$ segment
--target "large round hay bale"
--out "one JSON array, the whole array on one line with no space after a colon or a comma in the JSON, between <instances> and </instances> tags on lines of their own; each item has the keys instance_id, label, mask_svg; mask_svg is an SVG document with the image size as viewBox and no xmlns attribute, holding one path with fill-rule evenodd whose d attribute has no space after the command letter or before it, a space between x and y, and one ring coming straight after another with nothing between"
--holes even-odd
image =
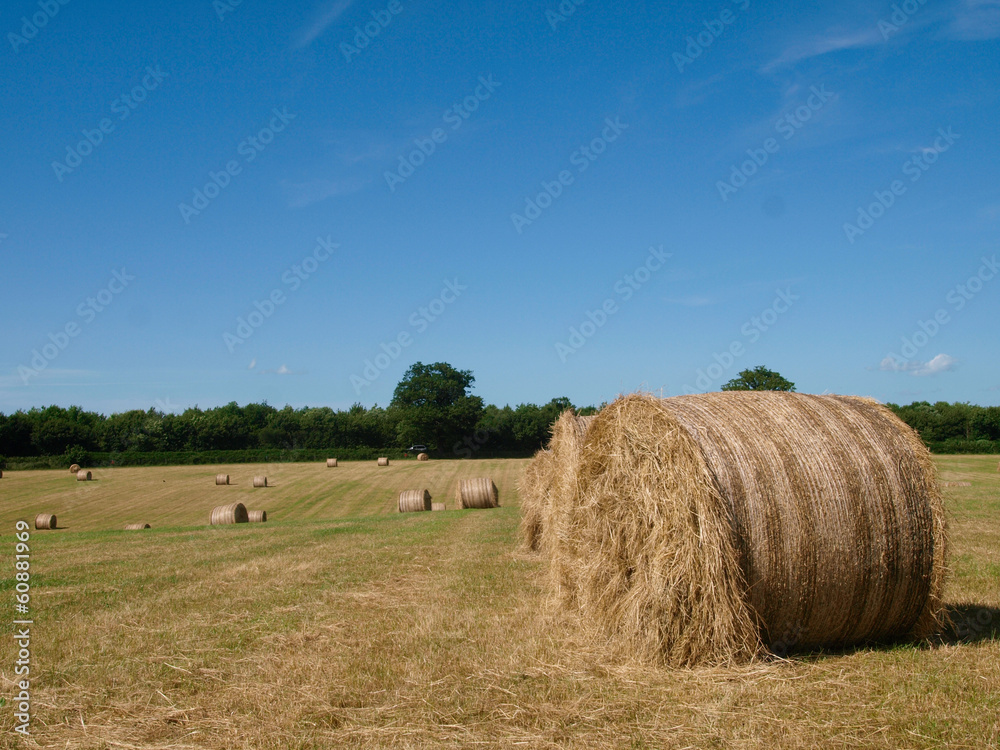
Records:
<instances>
[{"instance_id":1,"label":"large round hay bale","mask_svg":"<svg viewBox=\"0 0 1000 750\"><path fill-rule=\"evenodd\" d=\"M217 474L215 478L215 483L217 486L230 484L230 476L227 474Z\"/></svg>"},{"instance_id":2,"label":"large round hay bale","mask_svg":"<svg viewBox=\"0 0 1000 750\"><path fill-rule=\"evenodd\" d=\"M81 469L76 473L76 477L77 481L92 481L92 473L89 471Z\"/></svg>"},{"instance_id":3,"label":"large round hay bale","mask_svg":"<svg viewBox=\"0 0 1000 750\"><path fill-rule=\"evenodd\" d=\"M267 521L267 512L264 510L248 510L248 523L262 523Z\"/></svg>"},{"instance_id":4,"label":"large round hay bale","mask_svg":"<svg viewBox=\"0 0 1000 750\"><path fill-rule=\"evenodd\" d=\"M489 478L475 478L460 481L458 490L456 494L457 505L460 509L473 508L485 509L499 507L498 491L493 481Z\"/></svg>"},{"instance_id":5,"label":"large round hay bale","mask_svg":"<svg viewBox=\"0 0 1000 750\"><path fill-rule=\"evenodd\" d=\"M129 531L150 529L151 528L150 524L146 523L134 523L130 524L126 524L123 530Z\"/></svg>"},{"instance_id":6,"label":"large round hay bale","mask_svg":"<svg viewBox=\"0 0 1000 750\"><path fill-rule=\"evenodd\" d=\"M660 399L642 394L623 396L602 411L589 426L580 454L576 486L558 501L569 507L560 528L552 529L552 555L570 575L565 603L579 609L582 621L593 626L613 653L642 661L681 665L742 660L761 652L917 637L939 628L946 547L945 519L931 456L914 431L874 400L771 392L725 392Z\"/></svg>"},{"instance_id":7,"label":"large round hay bale","mask_svg":"<svg viewBox=\"0 0 1000 750\"><path fill-rule=\"evenodd\" d=\"M49 530L57 528L57 520L56 515L52 514L37 514L34 521L35 530Z\"/></svg>"},{"instance_id":8,"label":"large round hay bale","mask_svg":"<svg viewBox=\"0 0 1000 750\"><path fill-rule=\"evenodd\" d=\"M252 483L254 488L266 488L268 485L267 481L267 477L262 475L258 475L253 477Z\"/></svg>"},{"instance_id":9,"label":"large round hay bale","mask_svg":"<svg viewBox=\"0 0 1000 750\"><path fill-rule=\"evenodd\" d=\"M232 503L225 505L217 506L212 511L210 521L211 525L224 525L242 523L247 523L249 519L246 507L241 503Z\"/></svg>"},{"instance_id":10,"label":"large round hay bale","mask_svg":"<svg viewBox=\"0 0 1000 750\"><path fill-rule=\"evenodd\" d=\"M429 455L426 453L421 452L416 456L417 460L422 462L429 461Z\"/></svg>"},{"instance_id":11,"label":"large round hay bale","mask_svg":"<svg viewBox=\"0 0 1000 750\"><path fill-rule=\"evenodd\" d=\"M70 473L75 475L81 468L79 464L73 463L69 468Z\"/></svg>"},{"instance_id":12,"label":"large round hay bale","mask_svg":"<svg viewBox=\"0 0 1000 750\"><path fill-rule=\"evenodd\" d=\"M398 499L398 511L401 513L407 512L430 511L432 508L432 499L428 490L424 489L422 490L407 490L400 492Z\"/></svg>"},{"instance_id":13,"label":"large round hay bale","mask_svg":"<svg viewBox=\"0 0 1000 750\"><path fill-rule=\"evenodd\" d=\"M338 458L328 458L326 461L326 468L334 468L338 467Z\"/></svg>"},{"instance_id":14,"label":"large round hay bale","mask_svg":"<svg viewBox=\"0 0 1000 750\"><path fill-rule=\"evenodd\" d=\"M379 457L377 460L377 466L383 467L384 466L389 466L389 459L386 457Z\"/></svg>"}]
</instances>

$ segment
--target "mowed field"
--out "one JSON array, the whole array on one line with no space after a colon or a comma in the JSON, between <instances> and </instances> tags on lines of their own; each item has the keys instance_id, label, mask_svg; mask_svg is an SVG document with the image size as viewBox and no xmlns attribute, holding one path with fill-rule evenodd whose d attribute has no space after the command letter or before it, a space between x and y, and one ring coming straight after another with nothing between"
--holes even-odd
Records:
<instances>
[{"instance_id":1,"label":"mowed field","mask_svg":"<svg viewBox=\"0 0 1000 750\"><path fill-rule=\"evenodd\" d=\"M802 655L729 669L661 670L605 663L598 648L578 641L574 622L548 608L542 560L517 551L519 512L516 486L526 460L398 462L381 469L372 462L345 462L335 470L318 463L93 470L96 482L79 483L66 471L5 472L0 482L0 587L9 599L1 626L0 747L119 748L553 747L614 748L987 748L1000 746L1000 480L996 457L938 457L942 481L967 481L968 487L944 487L951 528L951 578L946 594L959 626L939 642ZM31 740L14 735L14 523L42 511L57 514L60 530L31 532ZM500 509L453 511L458 479L490 475L500 489ZM209 527L212 506L235 501L269 512L267 524ZM445 512L397 514L395 501L400 489L424 489L449 505ZM154 529L137 533L120 530L129 522L148 522ZM214 486L215 473L230 473L234 486ZM253 475L266 474L271 488L252 489Z\"/></svg>"}]
</instances>

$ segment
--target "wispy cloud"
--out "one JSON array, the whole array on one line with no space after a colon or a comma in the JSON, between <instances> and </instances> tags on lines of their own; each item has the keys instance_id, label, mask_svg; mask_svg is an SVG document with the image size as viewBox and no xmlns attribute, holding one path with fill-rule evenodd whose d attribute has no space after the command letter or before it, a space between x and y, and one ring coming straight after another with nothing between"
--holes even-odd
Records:
<instances>
[{"instance_id":1,"label":"wispy cloud","mask_svg":"<svg viewBox=\"0 0 1000 750\"><path fill-rule=\"evenodd\" d=\"M1000 37L1000 0L963 0L955 6L953 17L946 29L946 34L951 38L972 41L986 40Z\"/></svg>"},{"instance_id":2,"label":"wispy cloud","mask_svg":"<svg viewBox=\"0 0 1000 750\"><path fill-rule=\"evenodd\" d=\"M820 56L841 50L873 46L883 43L884 39L874 24L871 28L847 31L830 31L826 33L792 45L776 58L767 63L761 68L761 72L768 73L775 69L792 65L800 61Z\"/></svg>"},{"instance_id":3,"label":"wispy cloud","mask_svg":"<svg viewBox=\"0 0 1000 750\"><path fill-rule=\"evenodd\" d=\"M322 9L318 11L314 20L299 33L294 46L299 49L308 46L317 38L332 24L353 4L354 0L335 0L334 2L326 4Z\"/></svg>"},{"instance_id":4,"label":"wispy cloud","mask_svg":"<svg viewBox=\"0 0 1000 750\"><path fill-rule=\"evenodd\" d=\"M300 374L294 372L290 369L283 363L279 368L275 369L263 370L260 372L263 374L270 374L285 375Z\"/></svg>"},{"instance_id":5,"label":"wispy cloud","mask_svg":"<svg viewBox=\"0 0 1000 750\"><path fill-rule=\"evenodd\" d=\"M285 195L288 206L294 209L303 208L327 199L351 194L363 190L371 180L358 178L339 180L332 180L319 178L300 183L281 181L280 186Z\"/></svg>"},{"instance_id":6,"label":"wispy cloud","mask_svg":"<svg viewBox=\"0 0 1000 750\"><path fill-rule=\"evenodd\" d=\"M890 372L906 372L915 376L922 376L935 375L939 373L954 370L958 360L944 353L937 355L927 362L923 362L915 360L905 361L888 356L880 363L879 370Z\"/></svg>"}]
</instances>

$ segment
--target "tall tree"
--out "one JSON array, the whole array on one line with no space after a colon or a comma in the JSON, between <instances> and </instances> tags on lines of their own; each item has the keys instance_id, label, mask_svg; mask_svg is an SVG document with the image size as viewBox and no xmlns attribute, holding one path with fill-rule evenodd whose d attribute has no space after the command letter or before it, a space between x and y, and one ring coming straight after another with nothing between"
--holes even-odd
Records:
<instances>
[{"instance_id":1,"label":"tall tree","mask_svg":"<svg viewBox=\"0 0 1000 750\"><path fill-rule=\"evenodd\" d=\"M749 370L745 370L739 373L739 377L732 379L720 388L724 391L768 390L775 391L795 391L795 385L778 373L761 365Z\"/></svg>"},{"instance_id":2,"label":"tall tree","mask_svg":"<svg viewBox=\"0 0 1000 750\"><path fill-rule=\"evenodd\" d=\"M453 445L475 432L476 425L484 410L482 398L468 394L475 380L470 370L456 370L449 363L440 362L426 365L418 361L410 367L396 387L390 407L398 415L397 438L403 447L416 443L425 444L437 451L450 451Z\"/></svg>"}]
</instances>

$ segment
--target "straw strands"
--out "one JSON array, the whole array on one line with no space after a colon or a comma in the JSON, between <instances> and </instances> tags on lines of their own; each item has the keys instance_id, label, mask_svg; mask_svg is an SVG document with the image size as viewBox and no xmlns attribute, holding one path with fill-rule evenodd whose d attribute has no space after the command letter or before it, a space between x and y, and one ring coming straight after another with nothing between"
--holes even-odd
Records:
<instances>
[{"instance_id":1,"label":"straw strands","mask_svg":"<svg viewBox=\"0 0 1000 750\"><path fill-rule=\"evenodd\" d=\"M460 480L459 486L456 496L458 509L472 508L482 509L499 507L498 490L491 478L474 478L476 479Z\"/></svg>"},{"instance_id":2,"label":"straw strands","mask_svg":"<svg viewBox=\"0 0 1000 750\"><path fill-rule=\"evenodd\" d=\"M550 446L554 459L541 459L534 475L551 486L541 517L541 548L548 553L558 601L580 618L617 658L673 665L732 662L751 658L768 648L829 646L928 635L940 625L946 539L943 508L930 455L915 433L881 405L868 399L769 392L728 392L660 399L642 394L621 397L586 425L575 465L567 453L561 465L557 449L573 443L572 425L557 423ZM556 466L547 475L544 461Z\"/></svg>"},{"instance_id":3,"label":"straw strands","mask_svg":"<svg viewBox=\"0 0 1000 750\"><path fill-rule=\"evenodd\" d=\"M427 489L421 490L407 490L400 492L398 499L398 510L400 513L409 512L430 511L432 508L432 497Z\"/></svg>"}]
</instances>

